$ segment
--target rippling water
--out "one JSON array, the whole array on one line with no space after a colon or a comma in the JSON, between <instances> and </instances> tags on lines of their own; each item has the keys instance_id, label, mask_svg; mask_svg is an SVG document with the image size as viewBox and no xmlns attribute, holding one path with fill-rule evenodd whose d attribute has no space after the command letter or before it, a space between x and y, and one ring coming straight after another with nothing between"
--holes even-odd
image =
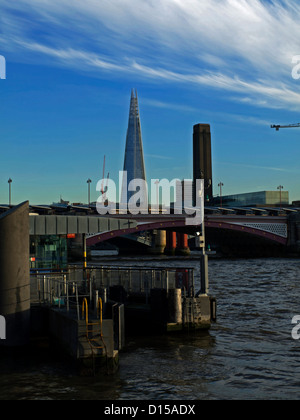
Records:
<instances>
[{"instance_id":1,"label":"rippling water","mask_svg":"<svg viewBox=\"0 0 300 420\"><path fill-rule=\"evenodd\" d=\"M300 341L293 340L291 336L293 316L300 315L300 260L292 259L257 259L253 260L209 260L210 294L217 298L218 306L218 320L209 333L202 333L180 336L128 338L126 350L120 354L120 371L113 377L97 378L78 377L69 365L63 361L54 359L45 349L30 355L25 364L21 355L6 356L0 360L0 399L153 399L298 399L300 395ZM192 259L145 261L136 260L135 265L166 265L195 267L198 271L198 260ZM128 261L122 260L118 265L128 265Z\"/></svg>"}]
</instances>

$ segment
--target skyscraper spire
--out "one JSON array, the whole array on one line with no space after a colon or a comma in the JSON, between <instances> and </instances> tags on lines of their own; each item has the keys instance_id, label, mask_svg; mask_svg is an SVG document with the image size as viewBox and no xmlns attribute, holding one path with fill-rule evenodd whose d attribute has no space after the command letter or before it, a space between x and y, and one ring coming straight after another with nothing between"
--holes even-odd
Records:
<instances>
[{"instance_id":1,"label":"skyscraper spire","mask_svg":"<svg viewBox=\"0 0 300 420\"><path fill-rule=\"evenodd\" d=\"M124 162L124 172L127 172L127 180L125 175L123 179L121 198L121 203L128 203L131 196L135 194L135 191L131 192L128 189L129 184L132 180L139 179L146 180L144 159L142 138L137 92L132 89L131 94L128 128L127 132L125 153ZM142 201L147 202L147 193L145 190L143 193L145 197Z\"/></svg>"}]
</instances>

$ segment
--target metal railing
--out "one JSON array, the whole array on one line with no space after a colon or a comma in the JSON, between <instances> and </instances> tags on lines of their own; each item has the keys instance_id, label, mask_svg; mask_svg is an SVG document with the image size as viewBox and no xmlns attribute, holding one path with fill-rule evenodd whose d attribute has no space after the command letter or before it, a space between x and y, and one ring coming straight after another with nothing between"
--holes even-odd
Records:
<instances>
[{"instance_id":1,"label":"metal railing","mask_svg":"<svg viewBox=\"0 0 300 420\"><path fill-rule=\"evenodd\" d=\"M68 273L55 273L47 272L41 273L37 272L31 274L31 302L53 306L60 308L64 306L68 312L72 311L76 311L78 320L80 318L80 302L84 298L89 296L84 289L81 284L68 280Z\"/></svg>"},{"instance_id":2,"label":"metal railing","mask_svg":"<svg viewBox=\"0 0 300 420\"><path fill-rule=\"evenodd\" d=\"M150 267L129 267L107 266L93 267L86 270L86 280L87 284L92 284L94 289L108 289L114 286L122 286L128 295L145 294L150 294L151 289L159 288L168 290L170 289L181 288L185 290L186 294L192 295L194 291L194 268L189 268L185 269L179 268L163 268L165 269ZM74 269L69 269L69 279L77 283L82 280L82 270Z\"/></svg>"},{"instance_id":3,"label":"metal railing","mask_svg":"<svg viewBox=\"0 0 300 420\"><path fill-rule=\"evenodd\" d=\"M32 271L31 276L31 299L32 303L46 304L51 306L64 307L67 311L76 310L79 320L80 304L84 298L88 298L92 301L95 291L105 290L108 298L110 289L116 286L121 286L128 296L135 296L144 297L147 304L150 296L151 289L170 289L181 288L186 296L194 296L194 268L183 269L167 268L162 269L154 268L126 267L109 267L103 266L94 268L82 269L71 267L66 271L60 273L54 272L46 272Z\"/></svg>"}]
</instances>

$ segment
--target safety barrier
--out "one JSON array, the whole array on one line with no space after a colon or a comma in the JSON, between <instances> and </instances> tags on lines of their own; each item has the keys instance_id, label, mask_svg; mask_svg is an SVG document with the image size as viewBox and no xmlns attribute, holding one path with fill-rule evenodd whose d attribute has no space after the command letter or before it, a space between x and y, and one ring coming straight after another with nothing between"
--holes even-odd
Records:
<instances>
[{"instance_id":1,"label":"safety barrier","mask_svg":"<svg viewBox=\"0 0 300 420\"><path fill-rule=\"evenodd\" d=\"M79 320L80 316L80 303L85 298L91 302L93 300L94 292L98 290L104 290L108 291L115 286L121 286L128 296L136 295L143 296L147 302L152 289L163 289L167 290L172 289L181 288L187 296L194 296L194 268L189 268L185 269L179 268L166 268L162 269L154 268L128 267L106 267L102 266L85 269L79 269L75 267L70 267L69 270L60 273L54 272L46 272L32 271L31 276L31 302L60 307L66 307L67 311L75 309Z\"/></svg>"}]
</instances>

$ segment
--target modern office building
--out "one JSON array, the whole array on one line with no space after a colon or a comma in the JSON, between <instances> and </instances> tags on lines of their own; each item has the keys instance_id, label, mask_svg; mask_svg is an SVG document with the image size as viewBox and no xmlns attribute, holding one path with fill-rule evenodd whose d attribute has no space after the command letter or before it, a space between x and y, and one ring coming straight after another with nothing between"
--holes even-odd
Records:
<instances>
[{"instance_id":1,"label":"modern office building","mask_svg":"<svg viewBox=\"0 0 300 420\"><path fill-rule=\"evenodd\" d=\"M30 268L35 269L63 269L67 268L68 261L67 240L66 235L57 236L53 235L48 235L46 236L30 236Z\"/></svg>"},{"instance_id":2,"label":"modern office building","mask_svg":"<svg viewBox=\"0 0 300 420\"><path fill-rule=\"evenodd\" d=\"M228 207L236 207L267 206L272 206L289 205L289 191L261 191L259 192L255 192L224 196L222 198L222 205ZM218 206L220 203L220 197L215 197L214 201Z\"/></svg>"},{"instance_id":3,"label":"modern office building","mask_svg":"<svg viewBox=\"0 0 300 420\"><path fill-rule=\"evenodd\" d=\"M193 133L193 170L194 192L194 203L196 195L195 187L197 179L204 179L205 195L205 203L210 202L213 196L212 175L212 164L211 141L211 133L209 124L198 124L194 126Z\"/></svg>"},{"instance_id":4,"label":"modern office building","mask_svg":"<svg viewBox=\"0 0 300 420\"><path fill-rule=\"evenodd\" d=\"M124 175L122 183L121 198L120 202L124 204L128 202L132 195L134 195L136 190L134 180L141 180L146 181L146 177L144 159L142 137L137 92L132 90L131 96L129 118L126 142L124 164L124 171L127 175ZM145 189L139 192L140 204L148 202L148 197L147 190ZM130 182L132 189L135 191L129 191L129 186Z\"/></svg>"}]
</instances>

